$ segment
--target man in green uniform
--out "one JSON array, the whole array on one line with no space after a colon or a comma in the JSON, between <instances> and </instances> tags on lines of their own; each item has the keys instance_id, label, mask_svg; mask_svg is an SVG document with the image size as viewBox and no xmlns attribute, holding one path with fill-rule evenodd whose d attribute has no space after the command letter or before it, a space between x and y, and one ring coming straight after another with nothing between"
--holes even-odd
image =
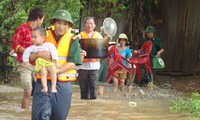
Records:
<instances>
[{"instance_id":1,"label":"man in green uniform","mask_svg":"<svg viewBox=\"0 0 200 120\"><path fill-rule=\"evenodd\" d=\"M140 48L146 41L151 40L153 45L152 48L150 56L151 63L151 67L153 65L152 62L153 58L156 56L160 57L161 55L164 51L163 45L160 39L154 35L155 31L154 27L152 26L147 26L146 30L145 31L145 37L142 41L140 45ZM157 70L153 69L153 78L155 81L155 75L156 71ZM144 79L144 74L143 77ZM150 84L152 84L151 82Z\"/></svg>"},{"instance_id":2,"label":"man in green uniform","mask_svg":"<svg viewBox=\"0 0 200 120\"><path fill-rule=\"evenodd\" d=\"M74 24L72 20L71 15L68 11L64 10L57 10L54 15L51 19L50 21L53 27L51 29L47 30L46 42L50 42L54 44L57 48L59 58L59 62L61 65L57 72L57 83L56 85L57 93L52 93L51 91L45 92L47 93L42 92L41 76L39 75L36 76L37 80L34 91L33 95L32 112L32 120L66 120L71 104L72 89L71 82L72 81L76 80L77 74L76 70L75 69L75 65L79 65L82 64L80 54L80 49L78 39L74 39L73 35L70 30L70 28L74 26ZM36 53L31 54L30 59L33 61L40 57L40 58L47 59L51 59L49 52L45 51L41 51ZM48 85L48 89L51 89L51 80L48 80L47 85Z\"/></svg>"}]
</instances>

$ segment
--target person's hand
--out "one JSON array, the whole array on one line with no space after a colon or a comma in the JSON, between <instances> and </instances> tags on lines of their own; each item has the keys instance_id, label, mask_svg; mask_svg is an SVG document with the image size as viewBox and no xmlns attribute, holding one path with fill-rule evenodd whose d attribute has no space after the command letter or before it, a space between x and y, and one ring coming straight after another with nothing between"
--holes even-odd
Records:
<instances>
[{"instance_id":1,"label":"person's hand","mask_svg":"<svg viewBox=\"0 0 200 120\"><path fill-rule=\"evenodd\" d=\"M56 72L58 75L60 73L59 70L62 66L60 64L58 60L56 62L55 60Z\"/></svg>"},{"instance_id":2,"label":"person's hand","mask_svg":"<svg viewBox=\"0 0 200 120\"><path fill-rule=\"evenodd\" d=\"M161 56L161 52L159 51L158 51L156 56L160 57Z\"/></svg>"},{"instance_id":3,"label":"person's hand","mask_svg":"<svg viewBox=\"0 0 200 120\"><path fill-rule=\"evenodd\" d=\"M134 50L133 52L136 54L140 53L139 52L139 50Z\"/></svg>"},{"instance_id":4,"label":"person's hand","mask_svg":"<svg viewBox=\"0 0 200 120\"><path fill-rule=\"evenodd\" d=\"M108 35L106 34L104 34L103 38L104 36L104 39L107 39Z\"/></svg>"},{"instance_id":5,"label":"person's hand","mask_svg":"<svg viewBox=\"0 0 200 120\"><path fill-rule=\"evenodd\" d=\"M18 56L17 55L14 50L13 48L9 53L10 56L14 57Z\"/></svg>"},{"instance_id":6,"label":"person's hand","mask_svg":"<svg viewBox=\"0 0 200 120\"><path fill-rule=\"evenodd\" d=\"M82 50L81 53L82 54L85 56L87 55L87 52L84 50Z\"/></svg>"},{"instance_id":7,"label":"person's hand","mask_svg":"<svg viewBox=\"0 0 200 120\"><path fill-rule=\"evenodd\" d=\"M110 42L112 39L112 37L108 36L106 39Z\"/></svg>"},{"instance_id":8,"label":"person's hand","mask_svg":"<svg viewBox=\"0 0 200 120\"><path fill-rule=\"evenodd\" d=\"M57 61L55 63L57 69L58 67L58 70L61 66L59 63L59 61Z\"/></svg>"},{"instance_id":9,"label":"person's hand","mask_svg":"<svg viewBox=\"0 0 200 120\"><path fill-rule=\"evenodd\" d=\"M162 49L157 52L156 56L160 57L161 55L164 51L163 47Z\"/></svg>"},{"instance_id":10,"label":"person's hand","mask_svg":"<svg viewBox=\"0 0 200 120\"><path fill-rule=\"evenodd\" d=\"M49 51L39 51L38 53L37 51L37 56L46 60L51 60L52 56L51 58L51 55Z\"/></svg>"},{"instance_id":11,"label":"person's hand","mask_svg":"<svg viewBox=\"0 0 200 120\"><path fill-rule=\"evenodd\" d=\"M9 53L10 55L15 53L14 49L12 49Z\"/></svg>"},{"instance_id":12,"label":"person's hand","mask_svg":"<svg viewBox=\"0 0 200 120\"><path fill-rule=\"evenodd\" d=\"M24 62L24 66L26 67L30 67L32 65L28 62Z\"/></svg>"}]
</instances>

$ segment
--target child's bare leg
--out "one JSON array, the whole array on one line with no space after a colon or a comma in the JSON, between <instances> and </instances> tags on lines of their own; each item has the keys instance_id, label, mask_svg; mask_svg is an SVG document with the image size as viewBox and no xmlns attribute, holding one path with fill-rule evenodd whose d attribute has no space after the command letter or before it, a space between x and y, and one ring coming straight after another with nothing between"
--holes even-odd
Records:
<instances>
[{"instance_id":1,"label":"child's bare leg","mask_svg":"<svg viewBox=\"0 0 200 120\"><path fill-rule=\"evenodd\" d=\"M52 92L57 92L56 85L57 80L56 67L55 66L52 66L48 67L48 70L50 74L51 78L51 86Z\"/></svg>"},{"instance_id":2,"label":"child's bare leg","mask_svg":"<svg viewBox=\"0 0 200 120\"><path fill-rule=\"evenodd\" d=\"M114 90L115 95L117 93L118 85L118 79L114 77L113 78Z\"/></svg>"},{"instance_id":3,"label":"child's bare leg","mask_svg":"<svg viewBox=\"0 0 200 120\"><path fill-rule=\"evenodd\" d=\"M121 87L121 91L123 95L124 92L124 85L125 79L121 79L120 85Z\"/></svg>"},{"instance_id":4,"label":"child's bare leg","mask_svg":"<svg viewBox=\"0 0 200 120\"><path fill-rule=\"evenodd\" d=\"M49 91L48 90L47 83L47 76L48 70L47 72L46 68L42 68L40 71L41 79L41 81L43 89L40 91L45 92Z\"/></svg>"}]
</instances>

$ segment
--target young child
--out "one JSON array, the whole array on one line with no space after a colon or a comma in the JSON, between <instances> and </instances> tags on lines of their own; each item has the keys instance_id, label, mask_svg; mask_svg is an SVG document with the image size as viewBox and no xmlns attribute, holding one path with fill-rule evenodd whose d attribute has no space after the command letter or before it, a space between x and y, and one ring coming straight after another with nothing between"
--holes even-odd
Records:
<instances>
[{"instance_id":1,"label":"young child","mask_svg":"<svg viewBox=\"0 0 200 120\"><path fill-rule=\"evenodd\" d=\"M51 86L52 92L57 92L56 87L57 76L56 73L56 67L60 67L58 59L58 55L57 50L54 45L48 42L45 42L46 32L44 28L40 27L37 27L32 30L31 38L33 45L27 48L24 52L22 58L25 66L30 66L29 59L30 54L35 52L42 51L50 51L52 57L52 61L49 61L41 58L37 58L37 59L35 62L36 66L35 67L35 71L40 73L41 75L41 81L43 89L40 91L45 92L49 91L48 90L47 83L47 75L49 71L51 78Z\"/></svg>"},{"instance_id":2,"label":"young child","mask_svg":"<svg viewBox=\"0 0 200 120\"><path fill-rule=\"evenodd\" d=\"M126 35L127 34L122 33L121 35L120 33L118 40L119 46L117 46L118 51L120 54L122 56L127 59L131 58L132 54L130 49L126 46L127 41L128 43L128 39ZM120 85L122 94L124 93L124 86L125 80L127 77L127 71L123 69L115 71L115 75L119 77L121 81L120 84L119 82L117 79L118 78L113 77L114 91L114 93L117 93L118 86L119 83ZM126 61L124 60L122 60L122 63L126 66L128 67Z\"/></svg>"}]
</instances>

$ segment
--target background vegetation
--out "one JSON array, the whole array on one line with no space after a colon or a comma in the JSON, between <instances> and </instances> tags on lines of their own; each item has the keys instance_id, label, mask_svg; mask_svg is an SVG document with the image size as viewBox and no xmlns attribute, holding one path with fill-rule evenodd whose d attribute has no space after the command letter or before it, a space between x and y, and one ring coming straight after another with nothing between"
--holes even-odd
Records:
<instances>
[{"instance_id":1,"label":"background vegetation","mask_svg":"<svg viewBox=\"0 0 200 120\"><path fill-rule=\"evenodd\" d=\"M38 6L44 9L45 13L44 27L48 27L50 18L53 16L54 12L58 9L65 9L69 11L72 14L75 25L75 27L78 27L79 23L80 10L82 7L82 5L80 1L78 0L3 0L5 1L0 1L0 24L1 22L0 29L0 53L5 53L9 51L9 41L11 38L13 34L15 29L21 24L25 22L26 22L27 16L30 9L36 6Z\"/></svg>"},{"instance_id":2,"label":"background vegetation","mask_svg":"<svg viewBox=\"0 0 200 120\"><path fill-rule=\"evenodd\" d=\"M38 6L44 9L44 10L46 14L45 16L44 27L48 27L49 25L49 20L57 9L66 9L72 14L75 25L75 28L79 28L80 22L79 24L80 18L82 16L81 14L93 16L97 19L100 18L112 17L117 19L121 17L124 12L128 12L128 14L132 14L132 7L134 7L136 12L134 17L135 21L134 26L132 24L133 18L132 16L130 21L126 21L129 23L130 28L129 28L127 33L130 33L129 37L133 38L129 41L132 43L136 40L141 38L142 36L141 35L143 31L144 25L144 21L148 21L148 19L151 14L151 9L153 5L157 4L160 0L96 0L92 1L88 0L19 0L5 0L0 2L0 53L4 53L9 51L10 50L9 45L9 41L11 38L15 29L21 24L25 22L27 18L27 15L29 11L32 7Z\"/></svg>"},{"instance_id":3,"label":"background vegetation","mask_svg":"<svg viewBox=\"0 0 200 120\"><path fill-rule=\"evenodd\" d=\"M171 101L171 105L170 109L176 112L188 112L192 114L193 116L200 117L200 94L198 93L192 93L191 97L189 98L180 98L177 100Z\"/></svg>"}]
</instances>

